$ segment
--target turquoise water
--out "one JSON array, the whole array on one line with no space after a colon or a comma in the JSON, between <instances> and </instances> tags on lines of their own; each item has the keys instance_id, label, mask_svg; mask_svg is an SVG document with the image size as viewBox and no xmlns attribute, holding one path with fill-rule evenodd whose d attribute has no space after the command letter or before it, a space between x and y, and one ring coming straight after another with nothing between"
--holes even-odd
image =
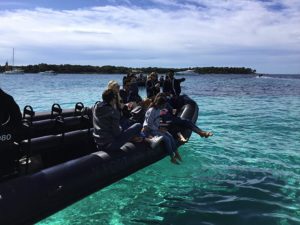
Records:
<instances>
[{"instance_id":1,"label":"turquoise water","mask_svg":"<svg viewBox=\"0 0 300 225\"><path fill-rule=\"evenodd\" d=\"M276 75L258 78L246 75L204 75L202 76L186 76L187 80L183 84L183 92L195 99L199 105L200 113L197 123L201 128L214 131L214 136L206 140L193 135L188 143L180 148L184 161L180 166L175 166L165 159L138 172L90 196L38 223L39 225L56 224L178 224L220 224L224 225L239 224L300 224L300 76ZM37 75L9 76L0 75L0 87L13 95L21 107L31 104L36 111L49 110L53 102L59 103L65 108L73 107L76 102L81 101L88 106L99 100L102 91L109 80L114 79L121 82L121 75L68 75L46 76Z\"/></svg>"}]
</instances>

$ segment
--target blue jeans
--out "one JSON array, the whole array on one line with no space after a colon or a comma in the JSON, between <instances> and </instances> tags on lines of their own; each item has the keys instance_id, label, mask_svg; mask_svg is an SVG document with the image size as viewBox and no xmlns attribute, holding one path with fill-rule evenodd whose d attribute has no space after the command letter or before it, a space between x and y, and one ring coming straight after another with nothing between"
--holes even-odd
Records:
<instances>
[{"instance_id":1,"label":"blue jeans","mask_svg":"<svg viewBox=\"0 0 300 225\"><path fill-rule=\"evenodd\" d=\"M121 146L122 146L131 139L135 136L139 135L142 128L142 125L138 123L136 123L134 124L122 132L118 137L114 139L115 140L104 149L108 151L114 150L117 150L121 148Z\"/></svg>"},{"instance_id":2,"label":"blue jeans","mask_svg":"<svg viewBox=\"0 0 300 225\"><path fill-rule=\"evenodd\" d=\"M164 145L165 149L170 156L172 157L177 150L177 145L172 135L168 132L155 131L151 131L150 130L149 135L156 136L162 136L163 138Z\"/></svg>"},{"instance_id":3,"label":"blue jeans","mask_svg":"<svg viewBox=\"0 0 300 225\"><path fill-rule=\"evenodd\" d=\"M171 157L174 156L174 152L178 151L177 150L177 146L175 141L172 135L168 132L162 132L163 142L164 140L164 146L166 149L166 150Z\"/></svg>"}]
</instances>

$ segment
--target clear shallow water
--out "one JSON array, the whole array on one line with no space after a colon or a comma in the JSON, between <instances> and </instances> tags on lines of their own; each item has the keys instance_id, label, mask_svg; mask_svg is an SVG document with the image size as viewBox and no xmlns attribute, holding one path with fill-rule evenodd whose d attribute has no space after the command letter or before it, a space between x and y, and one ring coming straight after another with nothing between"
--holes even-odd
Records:
<instances>
[{"instance_id":1,"label":"clear shallow water","mask_svg":"<svg viewBox=\"0 0 300 225\"><path fill-rule=\"evenodd\" d=\"M40 222L39 225L52 224L197 224L283 224L300 224L300 76L277 75L258 78L246 75L204 75L202 76L186 76L187 80L183 83L183 92L195 99L199 105L200 111L198 125L204 129L211 130L216 134L210 139L202 139L193 134L188 144L180 148L185 162L178 166L174 166L165 159L134 174L96 193ZM21 106L31 104L36 111L49 110L53 102L58 102L65 108L70 108L79 100L90 106L98 100L108 81L114 79L120 82L122 76L100 75L70 75L44 76L38 75L8 76L0 75L0 87L12 94Z\"/></svg>"}]
</instances>

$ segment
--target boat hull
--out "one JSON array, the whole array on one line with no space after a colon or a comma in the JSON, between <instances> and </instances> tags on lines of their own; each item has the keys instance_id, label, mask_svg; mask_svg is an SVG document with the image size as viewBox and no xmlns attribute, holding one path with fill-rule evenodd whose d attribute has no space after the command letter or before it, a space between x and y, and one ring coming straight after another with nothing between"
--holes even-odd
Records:
<instances>
[{"instance_id":1,"label":"boat hull","mask_svg":"<svg viewBox=\"0 0 300 225\"><path fill-rule=\"evenodd\" d=\"M15 74L24 74L24 71L22 70L13 70L9 71L6 71L3 73L9 75L12 74L10 75Z\"/></svg>"},{"instance_id":2,"label":"boat hull","mask_svg":"<svg viewBox=\"0 0 300 225\"><path fill-rule=\"evenodd\" d=\"M93 153L47 168L35 173L9 180L0 184L0 224L31 224L54 213L79 200L139 170L164 158L167 154L164 149L161 137L148 143L141 143L133 144L129 142L117 150L110 152L99 150L92 145L79 145L80 139L74 136L73 138L64 137L71 142L65 146L65 150L75 148L92 148ZM189 119L196 123L198 116L198 107L196 103L190 99L186 98L186 101L178 115L182 118ZM190 138L191 130L185 129L180 130L186 138Z\"/></svg>"}]
</instances>

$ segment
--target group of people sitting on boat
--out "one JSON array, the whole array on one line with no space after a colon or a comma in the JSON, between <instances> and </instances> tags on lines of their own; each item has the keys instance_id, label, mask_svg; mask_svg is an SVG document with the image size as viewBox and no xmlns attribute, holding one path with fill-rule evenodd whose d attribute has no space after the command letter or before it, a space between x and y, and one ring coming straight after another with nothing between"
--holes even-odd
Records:
<instances>
[{"instance_id":1,"label":"group of people sitting on boat","mask_svg":"<svg viewBox=\"0 0 300 225\"><path fill-rule=\"evenodd\" d=\"M181 157L177 150L177 141L183 143L187 141L179 130L167 130L164 124L174 125L192 130L200 136L206 138L213 135L211 132L207 132L202 130L189 120L175 116L183 105L182 100L180 83L186 79L174 79L174 71L170 71L166 76L162 84L157 78L157 73L153 72L147 76L146 86L147 98L143 99L141 98L135 76L127 76L124 80L123 88L121 90L119 84L115 81L110 81L106 89L102 95L102 102L97 103L93 110L94 139L99 149L108 150L106 151L118 149L128 141L137 142L148 141L157 136L162 137L165 149L171 157L171 162L177 164L181 161ZM0 112L1 134L4 128L9 129L8 136L1 135L1 145L8 143L7 140L13 140L10 135L13 135L15 140L18 140L22 117L19 107L12 97L0 89ZM9 120L9 127L7 124Z\"/></svg>"},{"instance_id":2,"label":"group of people sitting on boat","mask_svg":"<svg viewBox=\"0 0 300 225\"><path fill-rule=\"evenodd\" d=\"M102 102L98 102L93 109L93 113L94 139L99 149L108 151L118 149L128 141L137 142L148 141L157 136L162 137L165 149L170 156L172 164L178 164L182 159L178 151L176 141L173 136L177 136L179 142L183 142L187 141L179 131L172 135L162 124L162 122L179 126L190 129L202 137L208 137L214 135L210 132L207 132L202 130L189 120L183 119L175 115L182 106L180 93L181 89L180 83L186 79L175 79L173 70L166 75L161 92L160 83L157 79L157 75L154 71L147 77L146 86L147 98L143 100L140 96L135 76L127 76L123 83L123 90L116 81L110 81L106 89L102 94Z\"/></svg>"}]
</instances>

